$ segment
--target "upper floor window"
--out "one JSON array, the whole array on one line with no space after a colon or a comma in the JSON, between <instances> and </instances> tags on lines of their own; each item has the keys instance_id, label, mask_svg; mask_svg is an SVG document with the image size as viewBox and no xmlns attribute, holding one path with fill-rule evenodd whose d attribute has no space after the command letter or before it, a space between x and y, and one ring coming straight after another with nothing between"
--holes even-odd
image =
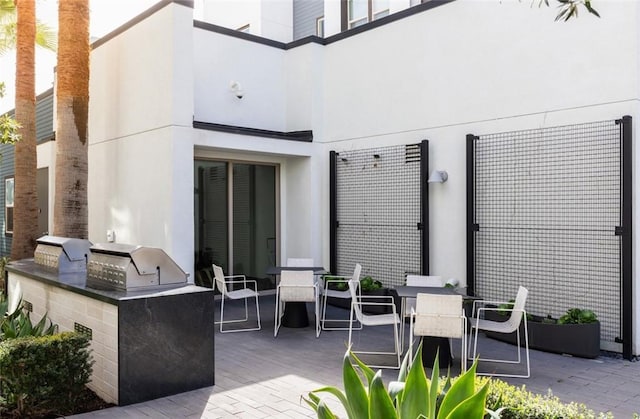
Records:
<instances>
[{"instance_id":1,"label":"upper floor window","mask_svg":"<svg viewBox=\"0 0 640 419\"><path fill-rule=\"evenodd\" d=\"M383 17L389 15L389 0L348 0L348 28L353 28Z\"/></svg>"},{"instance_id":2,"label":"upper floor window","mask_svg":"<svg viewBox=\"0 0 640 419\"><path fill-rule=\"evenodd\" d=\"M6 177L5 180L5 234L11 235L13 232L13 220L14 198L14 177Z\"/></svg>"},{"instance_id":3,"label":"upper floor window","mask_svg":"<svg viewBox=\"0 0 640 419\"><path fill-rule=\"evenodd\" d=\"M323 16L316 19L316 36L320 37L324 37L324 16Z\"/></svg>"}]
</instances>

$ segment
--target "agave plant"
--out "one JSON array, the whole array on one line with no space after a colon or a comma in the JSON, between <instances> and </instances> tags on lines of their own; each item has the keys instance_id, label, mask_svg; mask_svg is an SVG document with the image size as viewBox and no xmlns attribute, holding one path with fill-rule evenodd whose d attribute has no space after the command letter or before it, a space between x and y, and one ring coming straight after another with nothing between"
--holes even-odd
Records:
<instances>
[{"instance_id":1,"label":"agave plant","mask_svg":"<svg viewBox=\"0 0 640 419\"><path fill-rule=\"evenodd\" d=\"M37 337L47 335L52 335L58 332L58 325L52 323L48 318L46 313L35 325L31 321L29 312L25 311L22 299L20 299L14 311L10 313L10 302L4 296L0 296L0 341L14 338L30 336Z\"/></svg>"},{"instance_id":2,"label":"agave plant","mask_svg":"<svg viewBox=\"0 0 640 419\"><path fill-rule=\"evenodd\" d=\"M331 394L340 401L350 419L366 419L370 418L393 419L411 419L422 418L431 419L448 418L481 419L487 413L496 418L500 413L488 411L485 407L489 381L484 384L480 390L475 391L475 374L477 361L473 363L472 367L453 382L448 375L442 387L440 382L438 357L436 356L431 379L427 379L422 362L422 344L408 369L408 355L404 358L397 381L392 382L385 388L380 370L375 372L348 350L343 359L343 373L344 391L332 386L323 387L310 392L308 398L302 397L316 412L319 419L337 418L336 414L332 412L320 395L322 393ZM354 367L353 362L359 367L366 384Z\"/></svg>"}]
</instances>

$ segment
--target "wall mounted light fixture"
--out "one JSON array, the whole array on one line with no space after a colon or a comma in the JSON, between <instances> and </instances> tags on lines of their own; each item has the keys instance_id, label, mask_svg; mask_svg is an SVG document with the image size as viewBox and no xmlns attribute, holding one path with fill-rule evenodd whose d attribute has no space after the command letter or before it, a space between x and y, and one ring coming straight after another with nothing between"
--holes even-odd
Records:
<instances>
[{"instance_id":1,"label":"wall mounted light fixture","mask_svg":"<svg viewBox=\"0 0 640 419\"><path fill-rule=\"evenodd\" d=\"M242 87L240 83L236 81L231 81L230 84L230 89L235 96L239 99L243 99L244 93Z\"/></svg>"},{"instance_id":2,"label":"wall mounted light fixture","mask_svg":"<svg viewBox=\"0 0 640 419\"><path fill-rule=\"evenodd\" d=\"M446 182L448 178L448 174L446 171L442 170L433 170L431 174L428 179L428 183L442 183Z\"/></svg>"}]
</instances>

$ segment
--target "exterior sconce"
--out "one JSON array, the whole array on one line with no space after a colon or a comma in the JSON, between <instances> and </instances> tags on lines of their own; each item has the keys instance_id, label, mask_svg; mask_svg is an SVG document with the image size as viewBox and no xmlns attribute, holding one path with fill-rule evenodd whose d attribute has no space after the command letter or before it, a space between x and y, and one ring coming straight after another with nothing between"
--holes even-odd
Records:
<instances>
[{"instance_id":1,"label":"exterior sconce","mask_svg":"<svg viewBox=\"0 0 640 419\"><path fill-rule=\"evenodd\" d=\"M230 84L230 89L233 94L239 99L242 99L244 95L241 84L239 82L235 81L231 81Z\"/></svg>"},{"instance_id":2,"label":"exterior sconce","mask_svg":"<svg viewBox=\"0 0 640 419\"><path fill-rule=\"evenodd\" d=\"M427 182L430 183L442 183L446 182L448 178L448 174L446 171L442 170L434 170L429 177Z\"/></svg>"}]
</instances>

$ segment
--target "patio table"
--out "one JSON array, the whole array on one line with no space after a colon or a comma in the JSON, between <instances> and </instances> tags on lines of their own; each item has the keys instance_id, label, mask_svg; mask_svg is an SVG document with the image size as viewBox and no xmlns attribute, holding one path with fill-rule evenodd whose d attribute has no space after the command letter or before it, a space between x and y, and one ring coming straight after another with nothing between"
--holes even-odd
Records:
<instances>
[{"instance_id":1,"label":"patio table","mask_svg":"<svg viewBox=\"0 0 640 419\"><path fill-rule=\"evenodd\" d=\"M306 304L305 302L286 302L282 320L282 327L299 328L307 327L309 323ZM276 266L267 267L266 274L269 275L280 275L282 271L286 270L293 271L313 271L315 275L322 275L328 272L322 267L298 267Z\"/></svg>"},{"instance_id":2,"label":"patio table","mask_svg":"<svg viewBox=\"0 0 640 419\"><path fill-rule=\"evenodd\" d=\"M460 293L457 288L443 287L405 286L398 286L389 290L390 292L396 294L401 300L400 314L402 319L406 309L406 298L416 298L419 293L446 295L462 295L465 304L479 298ZM422 358L422 362L425 367L431 368L435 359L436 352L439 354L439 363L440 367L451 366L452 360L448 338L430 337L426 336L421 338L423 343ZM409 337L409 345L412 337Z\"/></svg>"}]
</instances>

